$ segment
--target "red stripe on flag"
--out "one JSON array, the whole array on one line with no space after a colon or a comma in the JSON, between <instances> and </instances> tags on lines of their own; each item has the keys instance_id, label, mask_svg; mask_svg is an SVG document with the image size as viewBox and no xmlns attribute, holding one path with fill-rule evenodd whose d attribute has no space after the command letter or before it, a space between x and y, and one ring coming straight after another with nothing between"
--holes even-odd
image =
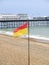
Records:
<instances>
[{"instance_id":1,"label":"red stripe on flag","mask_svg":"<svg viewBox=\"0 0 49 65\"><path fill-rule=\"evenodd\" d=\"M28 22L27 22L23 24L14 30L14 33L18 31L28 27Z\"/></svg>"}]
</instances>

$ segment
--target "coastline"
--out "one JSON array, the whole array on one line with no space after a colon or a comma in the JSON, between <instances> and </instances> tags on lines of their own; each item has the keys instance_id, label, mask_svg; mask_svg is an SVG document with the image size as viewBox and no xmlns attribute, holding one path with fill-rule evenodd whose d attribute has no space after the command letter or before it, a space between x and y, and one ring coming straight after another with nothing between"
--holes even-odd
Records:
<instances>
[{"instance_id":1,"label":"coastline","mask_svg":"<svg viewBox=\"0 0 49 65\"><path fill-rule=\"evenodd\" d=\"M49 43L49 38L45 37L42 37L38 35L29 35L29 38L33 40L33 39L38 42ZM1 34L9 36L13 36L13 32L5 31L0 31L0 35ZM19 38L28 38L28 35L24 36L20 36Z\"/></svg>"}]
</instances>

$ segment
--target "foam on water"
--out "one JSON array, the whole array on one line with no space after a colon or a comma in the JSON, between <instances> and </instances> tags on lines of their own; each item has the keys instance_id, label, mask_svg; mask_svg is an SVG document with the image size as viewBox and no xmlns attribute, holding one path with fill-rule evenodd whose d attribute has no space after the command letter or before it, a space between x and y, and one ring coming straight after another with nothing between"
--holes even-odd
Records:
<instances>
[{"instance_id":1,"label":"foam on water","mask_svg":"<svg viewBox=\"0 0 49 65\"><path fill-rule=\"evenodd\" d=\"M49 38L45 37L41 37L40 35L26 35L18 37L21 38L28 38L29 36L30 39L34 39L39 42L44 42L49 43ZM9 35L9 36L13 36L13 32L5 31L0 31L0 34Z\"/></svg>"}]
</instances>

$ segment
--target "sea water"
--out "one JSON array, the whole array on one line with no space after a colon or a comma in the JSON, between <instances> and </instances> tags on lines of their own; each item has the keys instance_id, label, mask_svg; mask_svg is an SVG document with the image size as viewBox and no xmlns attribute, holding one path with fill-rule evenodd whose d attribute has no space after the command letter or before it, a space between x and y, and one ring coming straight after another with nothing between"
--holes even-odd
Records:
<instances>
[{"instance_id":1,"label":"sea water","mask_svg":"<svg viewBox=\"0 0 49 65\"><path fill-rule=\"evenodd\" d=\"M44 37L48 37L49 39L49 26L34 26L36 27L32 26L34 27L29 27L29 34L32 35Z\"/></svg>"},{"instance_id":2,"label":"sea water","mask_svg":"<svg viewBox=\"0 0 49 65\"><path fill-rule=\"evenodd\" d=\"M49 25L47 26L29 26L29 35L32 35L44 37L48 37L49 39ZM13 32L15 28L6 28L4 29L0 29L0 30Z\"/></svg>"},{"instance_id":3,"label":"sea water","mask_svg":"<svg viewBox=\"0 0 49 65\"><path fill-rule=\"evenodd\" d=\"M29 35L32 35L44 37L48 37L49 39L49 26L31 26L33 27L29 27ZM8 28L6 29L2 29L0 30L7 31L13 32L15 28Z\"/></svg>"}]
</instances>

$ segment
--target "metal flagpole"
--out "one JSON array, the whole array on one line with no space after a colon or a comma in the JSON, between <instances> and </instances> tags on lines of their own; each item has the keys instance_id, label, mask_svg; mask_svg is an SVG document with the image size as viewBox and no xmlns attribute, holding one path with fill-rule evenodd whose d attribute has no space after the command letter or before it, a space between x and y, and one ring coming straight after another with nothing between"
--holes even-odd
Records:
<instances>
[{"instance_id":1,"label":"metal flagpole","mask_svg":"<svg viewBox=\"0 0 49 65\"><path fill-rule=\"evenodd\" d=\"M28 65L30 65L30 44L29 41L30 43L29 38L29 20L28 22Z\"/></svg>"}]
</instances>

